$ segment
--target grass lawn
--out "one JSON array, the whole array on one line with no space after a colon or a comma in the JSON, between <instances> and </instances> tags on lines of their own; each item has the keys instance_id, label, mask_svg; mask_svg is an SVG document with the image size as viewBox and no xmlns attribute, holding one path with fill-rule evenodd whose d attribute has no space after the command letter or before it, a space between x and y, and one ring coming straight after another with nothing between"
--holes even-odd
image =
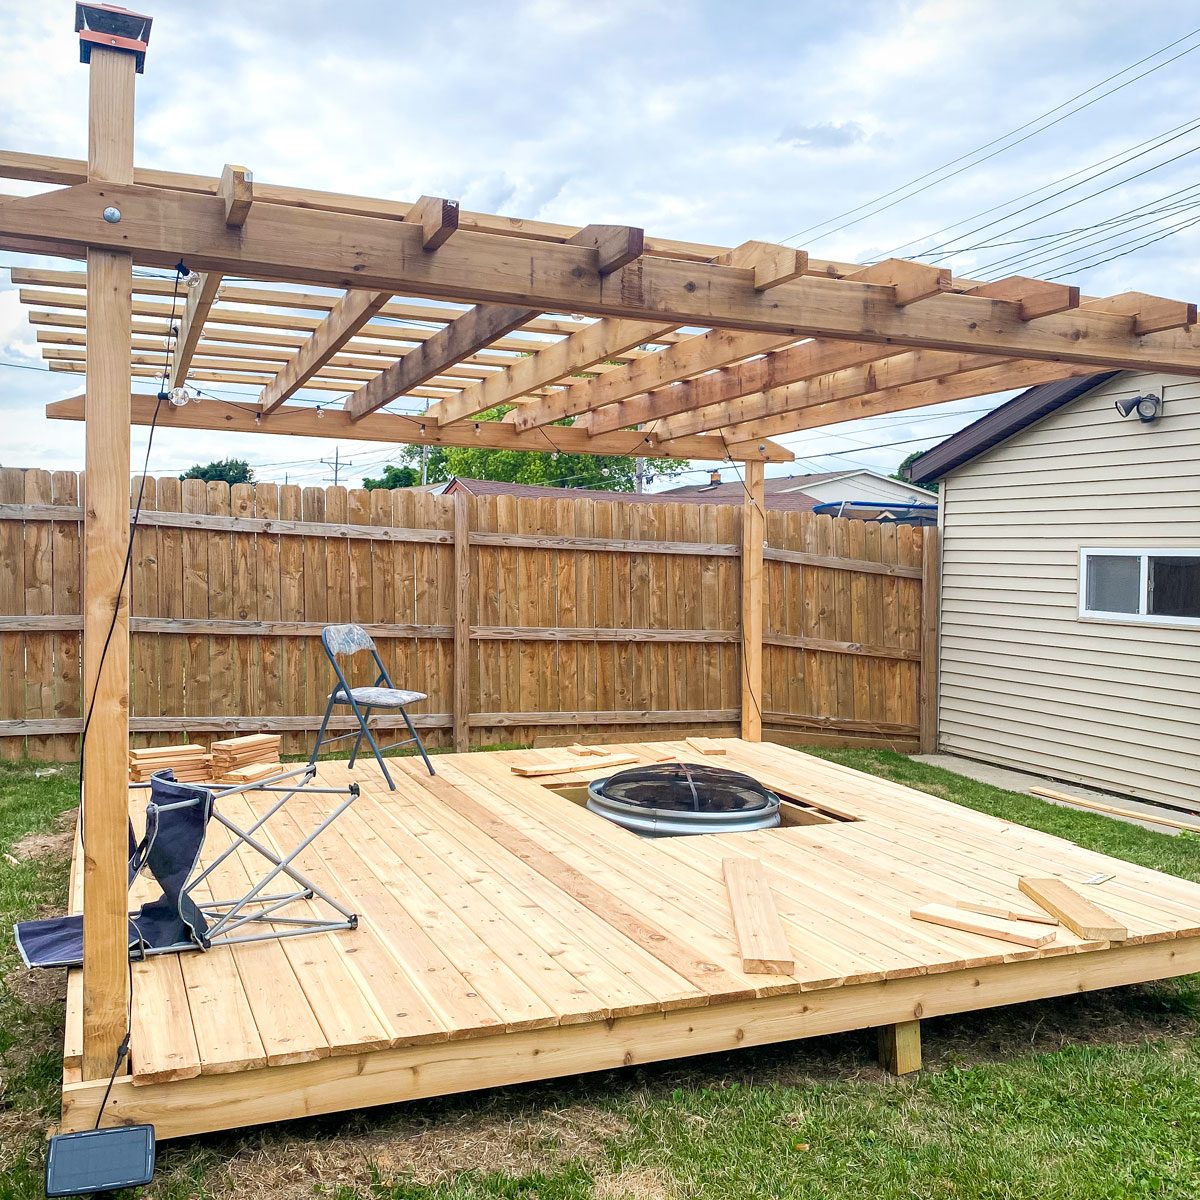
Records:
<instances>
[{"instance_id":1,"label":"grass lawn","mask_svg":"<svg viewBox=\"0 0 1200 1200\"><path fill-rule=\"evenodd\" d=\"M304 1122L163 1146L152 1196L443 1200L496 1197L530 1200L682 1200L693 1197L766 1197L901 1200L1087 1200L1200 1196L1200 978L925 1021L925 1071L900 1081L879 1072L870 1033L846 1035ZM63 987L57 973L24 973L6 932L0 946L0 1200L41 1196L42 1130L56 1115ZM1200 838L1170 837L984 785L888 752L821 750L820 755L1153 868L1200 881ZM66 900L67 823L75 802L72 770L38 778L33 764L0 765L0 930L19 918L57 910Z\"/></svg>"}]
</instances>

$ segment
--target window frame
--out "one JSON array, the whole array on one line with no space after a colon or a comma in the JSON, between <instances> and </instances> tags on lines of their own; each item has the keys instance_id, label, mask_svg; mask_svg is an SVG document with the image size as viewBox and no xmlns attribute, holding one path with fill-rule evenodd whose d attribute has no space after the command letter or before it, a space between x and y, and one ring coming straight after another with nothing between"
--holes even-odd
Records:
<instances>
[{"instance_id":1,"label":"window frame","mask_svg":"<svg viewBox=\"0 0 1200 1200\"><path fill-rule=\"evenodd\" d=\"M1149 613L1149 559L1155 557L1200 558L1200 547L1120 547L1086 546L1079 549L1078 602L1078 616L1080 620L1149 625L1200 628L1200 615L1193 617L1181 617ZM1124 557L1137 559L1139 563L1139 608L1137 612L1113 612L1089 609L1087 605L1087 573L1088 559L1094 557Z\"/></svg>"}]
</instances>

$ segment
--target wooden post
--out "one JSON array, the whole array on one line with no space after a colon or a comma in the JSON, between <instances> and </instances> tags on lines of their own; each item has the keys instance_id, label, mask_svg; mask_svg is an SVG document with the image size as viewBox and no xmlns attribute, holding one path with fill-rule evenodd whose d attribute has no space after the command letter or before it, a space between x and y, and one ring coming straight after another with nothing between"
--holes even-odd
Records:
<instances>
[{"instance_id":1,"label":"wooden post","mask_svg":"<svg viewBox=\"0 0 1200 1200\"><path fill-rule=\"evenodd\" d=\"M453 747L456 753L469 750L470 681L471 677L471 640L470 636L471 610L469 519L469 498L465 492L454 493L454 563L455 585L454 622L453 699Z\"/></svg>"},{"instance_id":2,"label":"wooden post","mask_svg":"<svg viewBox=\"0 0 1200 1200\"><path fill-rule=\"evenodd\" d=\"M920 1019L880 1027L878 1031L879 1055L881 1064L890 1074L901 1075L919 1071L922 1064Z\"/></svg>"},{"instance_id":3,"label":"wooden post","mask_svg":"<svg viewBox=\"0 0 1200 1200\"><path fill-rule=\"evenodd\" d=\"M935 753L938 745L940 585L940 529L933 527L924 529L922 561L922 591L919 735L920 749L923 754Z\"/></svg>"},{"instance_id":4,"label":"wooden post","mask_svg":"<svg viewBox=\"0 0 1200 1200\"><path fill-rule=\"evenodd\" d=\"M750 741L760 741L762 733L762 671L764 542L765 536L764 463L748 461L745 465L745 493L742 510L741 579L742 677L741 720L741 737Z\"/></svg>"},{"instance_id":5,"label":"wooden post","mask_svg":"<svg viewBox=\"0 0 1200 1200\"><path fill-rule=\"evenodd\" d=\"M128 588L122 584L129 532L132 258L125 252L89 249L87 256L87 329L84 531L83 558L83 698L85 715L91 705L91 720L83 750L84 800L83 1079L108 1078L127 1030L128 990L127 870L129 665ZM134 53L95 45L91 48L88 182L133 183Z\"/></svg>"}]
</instances>

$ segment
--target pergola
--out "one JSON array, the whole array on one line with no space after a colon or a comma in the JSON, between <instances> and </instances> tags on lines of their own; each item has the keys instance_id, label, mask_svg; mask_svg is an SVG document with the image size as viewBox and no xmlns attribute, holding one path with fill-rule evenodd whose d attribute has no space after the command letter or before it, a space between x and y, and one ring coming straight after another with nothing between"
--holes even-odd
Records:
<instances>
[{"instance_id":1,"label":"pergola","mask_svg":"<svg viewBox=\"0 0 1200 1200\"><path fill-rule=\"evenodd\" d=\"M245 167L226 165L219 175L188 175L133 166L134 82L143 66L151 20L101 4L79 4L76 21L91 79L87 161L0 151L0 176L49 185L35 196L0 196L0 249L86 261L86 271L12 270L50 369L85 374L85 394L48 405L48 417L86 421L84 697L92 713L84 753L86 796L84 1079L107 1078L125 1031L127 1003L125 838L129 663L124 567L129 531L130 427L137 425L537 451L729 460L744 465L744 737L757 738L761 688L761 603L764 464L793 458L771 438L813 427L1114 368L1200 375L1196 305L1135 292L1099 298L1062 283L1019 277L984 284L923 263L894 259L865 265L820 259L788 246L749 240L733 248L660 238L623 225L570 226L463 211L454 200L426 196L408 203L260 183ZM168 385L236 383L260 388L257 400L175 405L152 392L131 392L132 379L157 380L169 353ZM181 262L200 276L172 318L173 280L133 276L133 266L170 268ZM388 411L399 400L428 402L419 414ZM500 422L478 418L501 404L513 407ZM321 406L295 400L299 392L326 393Z\"/></svg>"}]
</instances>

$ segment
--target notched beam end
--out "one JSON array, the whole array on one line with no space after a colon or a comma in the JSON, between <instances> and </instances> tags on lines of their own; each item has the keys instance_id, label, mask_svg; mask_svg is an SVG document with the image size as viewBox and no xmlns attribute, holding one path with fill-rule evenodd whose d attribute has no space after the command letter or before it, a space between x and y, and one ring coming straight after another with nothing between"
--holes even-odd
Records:
<instances>
[{"instance_id":1,"label":"notched beam end","mask_svg":"<svg viewBox=\"0 0 1200 1200\"><path fill-rule=\"evenodd\" d=\"M568 244L591 248L597 250L597 271L602 276L610 274L643 255L645 237L643 229L635 227L608 225L589 225L567 240Z\"/></svg>"},{"instance_id":2,"label":"notched beam end","mask_svg":"<svg viewBox=\"0 0 1200 1200\"><path fill-rule=\"evenodd\" d=\"M433 196L421 196L413 205L404 219L406 223L419 224L422 229L422 243L424 251L432 251L444 244L459 227L460 206L458 201Z\"/></svg>"},{"instance_id":3,"label":"notched beam end","mask_svg":"<svg viewBox=\"0 0 1200 1200\"><path fill-rule=\"evenodd\" d=\"M1197 321L1197 304L1165 298L1139 292L1128 292L1088 302L1084 307L1089 310L1111 313L1134 318L1134 335L1144 335L1194 326Z\"/></svg>"},{"instance_id":4,"label":"notched beam end","mask_svg":"<svg viewBox=\"0 0 1200 1200\"><path fill-rule=\"evenodd\" d=\"M1012 276L971 288L966 294L1013 303L1018 306L1020 320L1028 321L1077 308L1080 303L1080 292L1078 287L1024 276Z\"/></svg>"},{"instance_id":5,"label":"notched beam end","mask_svg":"<svg viewBox=\"0 0 1200 1200\"><path fill-rule=\"evenodd\" d=\"M715 258L717 264L753 270L755 291L764 291L806 274L809 268L809 256L805 251L782 245L758 241L749 241Z\"/></svg>"},{"instance_id":6,"label":"notched beam end","mask_svg":"<svg viewBox=\"0 0 1200 1200\"><path fill-rule=\"evenodd\" d=\"M248 216L253 202L253 173L243 166L226 164L223 169L219 185L219 193L225 204L225 223L229 228L242 228Z\"/></svg>"},{"instance_id":7,"label":"notched beam end","mask_svg":"<svg viewBox=\"0 0 1200 1200\"><path fill-rule=\"evenodd\" d=\"M881 261L844 277L849 281L887 286L892 287L896 305L902 307L952 290L951 270L906 259L893 258Z\"/></svg>"}]
</instances>

